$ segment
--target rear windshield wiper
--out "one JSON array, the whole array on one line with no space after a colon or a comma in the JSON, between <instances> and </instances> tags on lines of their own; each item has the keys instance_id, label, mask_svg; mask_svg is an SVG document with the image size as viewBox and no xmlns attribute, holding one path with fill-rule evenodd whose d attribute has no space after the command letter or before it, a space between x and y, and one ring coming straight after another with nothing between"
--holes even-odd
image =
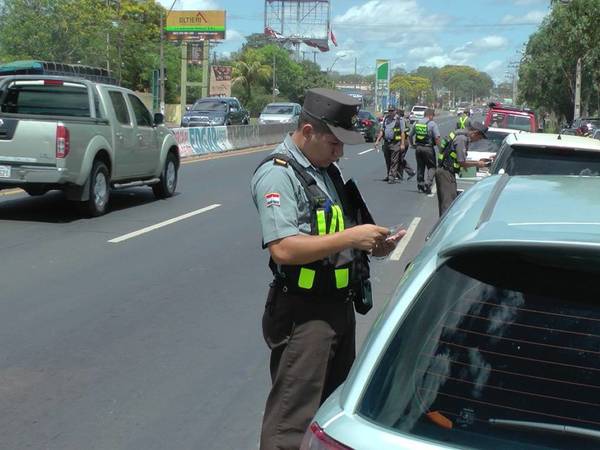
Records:
<instances>
[{"instance_id":1,"label":"rear windshield wiper","mask_svg":"<svg viewBox=\"0 0 600 450\"><path fill-rule=\"evenodd\" d=\"M487 421L492 425L501 427L531 431L551 432L580 437L582 437L600 440L600 431L573 426L531 421L509 420L497 419L491 418Z\"/></svg>"}]
</instances>

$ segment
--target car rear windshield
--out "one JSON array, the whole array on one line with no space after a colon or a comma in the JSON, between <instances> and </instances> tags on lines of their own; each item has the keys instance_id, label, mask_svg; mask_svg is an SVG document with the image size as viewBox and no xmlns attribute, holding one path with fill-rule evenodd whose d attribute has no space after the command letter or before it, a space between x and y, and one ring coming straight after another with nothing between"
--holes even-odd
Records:
<instances>
[{"instance_id":1,"label":"car rear windshield","mask_svg":"<svg viewBox=\"0 0 600 450\"><path fill-rule=\"evenodd\" d=\"M571 148L546 148L517 146L513 146L512 151L504 165L505 172L510 175L563 175L596 176L600 175L600 151L593 151L575 150Z\"/></svg>"},{"instance_id":2,"label":"car rear windshield","mask_svg":"<svg viewBox=\"0 0 600 450\"><path fill-rule=\"evenodd\" d=\"M90 117L90 105L87 86L75 83L53 84L46 84L47 82L37 80L32 82L16 81L10 84L3 95L1 107L2 112L18 114L66 116L79 117Z\"/></svg>"},{"instance_id":3,"label":"car rear windshield","mask_svg":"<svg viewBox=\"0 0 600 450\"><path fill-rule=\"evenodd\" d=\"M412 111L415 112L422 112L426 110L428 108L426 107L416 106L412 108Z\"/></svg>"},{"instance_id":4,"label":"car rear windshield","mask_svg":"<svg viewBox=\"0 0 600 450\"><path fill-rule=\"evenodd\" d=\"M489 252L454 258L438 270L413 304L378 363L359 407L359 415L386 428L454 446L486 449L523 448L591 448L598 445L600 425L600 289L597 282L598 260L586 261L579 256L566 253L551 258L546 253L518 255ZM553 433L548 430L554 427L571 433Z\"/></svg>"},{"instance_id":5,"label":"car rear windshield","mask_svg":"<svg viewBox=\"0 0 600 450\"><path fill-rule=\"evenodd\" d=\"M508 115L506 121L505 127L511 129L521 130L526 131L532 131L530 117L524 116Z\"/></svg>"},{"instance_id":6,"label":"car rear windshield","mask_svg":"<svg viewBox=\"0 0 600 450\"><path fill-rule=\"evenodd\" d=\"M361 119L371 119L372 117L371 113L367 111L359 111L358 114L358 118Z\"/></svg>"},{"instance_id":7,"label":"car rear windshield","mask_svg":"<svg viewBox=\"0 0 600 450\"><path fill-rule=\"evenodd\" d=\"M197 111L227 111L227 104L225 101L217 100L205 100L194 103L192 110Z\"/></svg>"},{"instance_id":8,"label":"car rear windshield","mask_svg":"<svg viewBox=\"0 0 600 450\"><path fill-rule=\"evenodd\" d=\"M293 114L294 110L294 106L284 105L267 105L262 112L262 114L266 114L267 115L271 114L284 115L289 115Z\"/></svg>"}]
</instances>

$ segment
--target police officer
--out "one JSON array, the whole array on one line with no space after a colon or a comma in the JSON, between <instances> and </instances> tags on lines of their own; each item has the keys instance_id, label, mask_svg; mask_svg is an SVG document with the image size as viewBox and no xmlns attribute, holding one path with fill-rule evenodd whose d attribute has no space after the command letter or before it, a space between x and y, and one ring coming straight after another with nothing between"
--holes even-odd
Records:
<instances>
[{"instance_id":1,"label":"police officer","mask_svg":"<svg viewBox=\"0 0 600 450\"><path fill-rule=\"evenodd\" d=\"M465 130L460 130L450 133L448 140L439 153L438 160L439 166L435 174L435 178L437 189L438 206L440 217L446 211L457 196L457 191L456 176L460 171L461 167L466 168L471 167L484 168L487 162L483 160L475 161L467 161L467 153L469 144L486 138L487 127L481 122L474 121L470 123L469 128Z\"/></svg>"},{"instance_id":2,"label":"police officer","mask_svg":"<svg viewBox=\"0 0 600 450\"><path fill-rule=\"evenodd\" d=\"M470 115L471 115L470 109L466 109L458 116L457 120L457 124L456 128L459 129L468 129L471 123Z\"/></svg>"},{"instance_id":3,"label":"police officer","mask_svg":"<svg viewBox=\"0 0 600 450\"><path fill-rule=\"evenodd\" d=\"M405 148L405 139L404 137L405 125L403 117L397 114L394 106L390 105L388 108L388 112L383 119L381 129L375 142L375 146L379 151L379 144L383 138L383 144L382 148L386 166L386 176L383 180L389 183L393 183L400 180L398 171L400 160ZM400 170L400 175L403 173Z\"/></svg>"},{"instance_id":4,"label":"police officer","mask_svg":"<svg viewBox=\"0 0 600 450\"><path fill-rule=\"evenodd\" d=\"M345 380L355 356L355 321L353 302L358 312L367 312L370 298L369 270L367 252L375 256L389 255L406 230L389 237L387 228L375 226L352 180L344 183L336 162L342 157L344 144L358 144L364 142L361 135L353 130L353 119L360 105L354 98L330 89L313 89L306 92L304 106L296 129L257 169L251 181L252 196L261 220L263 246L269 250L271 258L269 265L275 278L270 286L263 318L263 335L271 351L270 368L272 384L264 413L260 449L298 449L306 429L321 403Z\"/></svg>"},{"instance_id":5,"label":"police officer","mask_svg":"<svg viewBox=\"0 0 600 450\"><path fill-rule=\"evenodd\" d=\"M440 134L438 125L433 119L435 114L434 110L430 108L425 111L424 118L418 120L413 126L410 132L409 137L411 145L416 148L417 171L417 187L419 191L427 194L431 194L431 188L435 174L436 160L435 146L439 146L440 140Z\"/></svg>"}]
</instances>

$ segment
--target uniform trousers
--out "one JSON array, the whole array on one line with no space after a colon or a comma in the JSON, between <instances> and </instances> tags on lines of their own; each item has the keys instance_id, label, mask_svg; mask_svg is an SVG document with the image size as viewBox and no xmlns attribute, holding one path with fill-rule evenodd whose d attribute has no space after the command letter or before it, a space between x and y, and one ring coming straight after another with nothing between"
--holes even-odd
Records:
<instances>
[{"instance_id":1,"label":"uniform trousers","mask_svg":"<svg viewBox=\"0 0 600 450\"><path fill-rule=\"evenodd\" d=\"M391 162L392 155L394 142L385 139L382 145L382 150L385 162L386 168L386 177L389 177Z\"/></svg>"},{"instance_id":2,"label":"uniform trousers","mask_svg":"<svg viewBox=\"0 0 600 450\"><path fill-rule=\"evenodd\" d=\"M284 293L281 288L271 287L267 300L262 323L264 339L271 350L270 367L272 386L267 401L262 423L260 450L299 449L304 435L319 406L346 379L355 357L355 332L356 324L352 301L331 302L330 299Z\"/></svg>"},{"instance_id":3,"label":"uniform trousers","mask_svg":"<svg viewBox=\"0 0 600 450\"><path fill-rule=\"evenodd\" d=\"M443 168L438 168L435 173L435 180L437 188L437 193L439 213L440 218L444 213L447 210L458 195L457 188L457 184L455 174L448 170Z\"/></svg>"},{"instance_id":4,"label":"uniform trousers","mask_svg":"<svg viewBox=\"0 0 600 450\"><path fill-rule=\"evenodd\" d=\"M433 147L429 146L416 145L417 175L417 183L419 187L430 188L433 182L436 166L436 155Z\"/></svg>"}]
</instances>

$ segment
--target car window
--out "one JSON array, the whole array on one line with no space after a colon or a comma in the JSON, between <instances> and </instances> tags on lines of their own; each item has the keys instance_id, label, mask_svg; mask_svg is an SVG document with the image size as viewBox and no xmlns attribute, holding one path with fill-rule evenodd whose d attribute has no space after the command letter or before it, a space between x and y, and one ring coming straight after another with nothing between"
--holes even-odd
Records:
<instances>
[{"instance_id":1,"label":"car window","mask_svg":"<svg viewBox=\"0 0 600 450\"><path fill-rule=\"evenodd\" d=\"M571 148L543 148L520 146L514 146L508 159L504 164L505 172L510 175L565 175L596 176L600 175L600 151L593 151L575 150Z\"/></svg>"},{"instance_id":2,"label":"car window","mask_svg":"<svg viewBox=\"0 0 600 450\"><path fill-rule=\"evenodd\" d=\"M130 125L131 122L125 99L122 93L118 91L109 91L109 94L118 122L124 125Z\"/></svg>"},{"instance_id":3,"label":"car window","mask_svg":"<svg viewBox=\"0 0 600 450\"><path fill-rule=\"evenodd\" d=\"M23 81L19 80L10 84L3 99L1 107L2 112L21 114L42 115L54 115L76 117L90 117L90 105L87 88L84 84L72 83L46 84L40 81Z\"/></svg>"},{"instance_id":4,"label":"car window","mask_svg":"<svg viewBox=\"0 0 600 450\"><path fill-rule=\"evenodd\" d=\"M147 127L153 127L153 120L152 116L140 99L133 95L129 94L128 96L132 106L136 120L138 126Z\"/></svg>"},{"instance_id":5,"label":"car window","mask_svg":"<svg viewBox=\"0 0 600 450\"><path fill-rule=\"evenodd\" d=\"M229 102L230 108L238 109L238 110L240 109L239 104L236 100L232 100Z\"/></svg>"},{"instance_id":6,"label":"car window","mask_svg":"<svg viewBox=\"0 0 600 450\"><path fill-rule=\"evenodd\" d=\"M515 129L526 131L531 131L531 124L530 117L522 116L508 115L507 117L506 128Z\"/></svg>"},{"instance_id":7,"label":"car window","mask_svg":"<svg viewBox=\"0 0 600 450\"><path fill-rule=\"evenodd\" d=\"M193 105L192 110L195 111L227 111L227 102L223 100L215 99L216 100L210 99L202 100L198 101Z\"/></svg>"},{"instance_id":8,"label":"car window","mask_svg":"<svg viewBox=\"0 0 600 450\"><path fill-rule=\"evenodd\" d=\"M588 448L598 443L533 428L537 424L579 427L597 436L600 431L600 382L598 376L600 372L600 304L597 300L600 290L596 284L598 261L587 261L563 255L554 257L542 253L520 256L496 251L454 258L439 269L418 297L397 330L379 361L359 406L359 414L383 427L460 447L477 448ZM520 430L502 421L515 421L523 425Z\"/></svg>"},{"instance_id":9,"label":"car window","mask_svg":"<svg viewBox=\"0 0 600 450\"><path fill-rule=\"evenodd\" d=\"M421 112L426 110L428 108L424 107L416 106L412 108L412 111L415 112Z\"/></svg>"},{"instance_id":10,"label":"car window","mask_svg":"<svg viewBox=\"0 0 600 450\"><path fill-rule=\"evenodd\" d=\"M296 108L290 105L267 105L262 112L262 114L273 114L290 115L294 114L295 109Z\"/></svg>"}]
</instances>

